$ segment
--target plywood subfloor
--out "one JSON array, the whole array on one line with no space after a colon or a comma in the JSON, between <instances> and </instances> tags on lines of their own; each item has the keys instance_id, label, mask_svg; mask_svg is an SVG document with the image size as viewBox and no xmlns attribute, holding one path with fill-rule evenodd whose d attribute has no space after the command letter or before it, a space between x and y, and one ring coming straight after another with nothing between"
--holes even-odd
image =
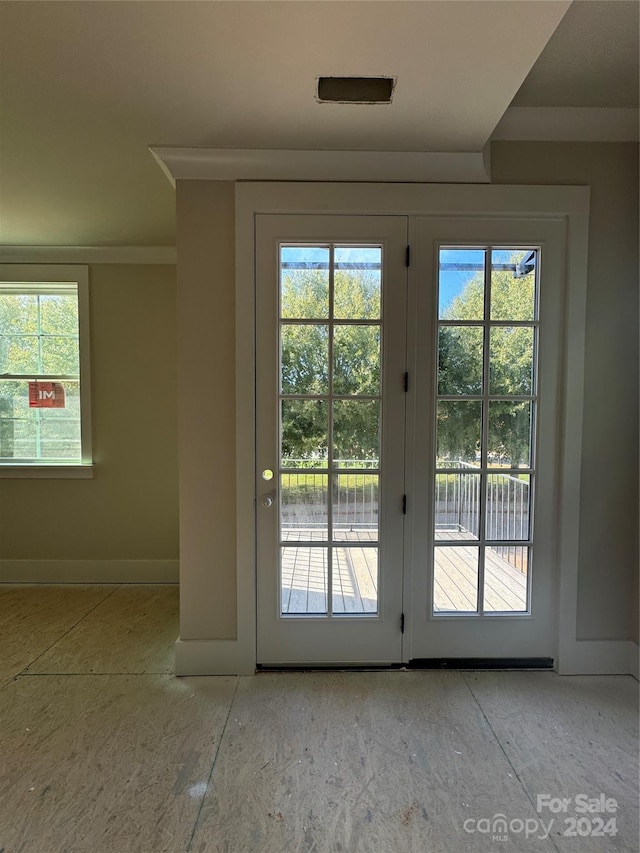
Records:
<instances>
[{"instance_id":1,"label":"plywood subfloor","mask_svg":"<svg viewBox=\"0 0 640 853\"><path fill-rule=\"evenodd\" d=\"M636 853L638 834L638 690L632 677L560 677L548 672L475 673L471 672L267 673L252 677L176 678L164 669L178 631L176 586L85 588L0 587L3 606L0 656L23 645L22 663L11 652L14 670L0 688L0 850L13 853L337 853L489 853L499 849L527 853ZM564 834L578 795L601 796L616 800L617 835L569 837ZM568 814L552 815L536 811L538 794L570 799ZM501 813L512 827L500 841L480 829ZM40 644L34 642L34 613L39 613ZM527 838L519 827L527 820L537 833Z\"/></svg>"}]
</instances>

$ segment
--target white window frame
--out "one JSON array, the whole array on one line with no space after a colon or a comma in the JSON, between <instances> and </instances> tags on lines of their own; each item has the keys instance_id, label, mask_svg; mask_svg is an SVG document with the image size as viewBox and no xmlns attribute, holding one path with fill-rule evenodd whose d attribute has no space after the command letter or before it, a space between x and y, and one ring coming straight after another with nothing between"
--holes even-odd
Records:
<instances>
[{"instance_id":1,"label":"white window frame","mask_svg":"<svg viewBox=\"0 0 640 853\"><path fill-rule=\"evenodd\" d=\"M81 446L81 459L61 462L40 460L32 463L24 462L0 461L0 479L39 478L93 478L91 411L89 316L89 278L88 267L84 265L36 264L0 264L0 282L23 282L32 284L61 282L77 284L78 305L80 380Z\"/></svg>"}]
</instances>

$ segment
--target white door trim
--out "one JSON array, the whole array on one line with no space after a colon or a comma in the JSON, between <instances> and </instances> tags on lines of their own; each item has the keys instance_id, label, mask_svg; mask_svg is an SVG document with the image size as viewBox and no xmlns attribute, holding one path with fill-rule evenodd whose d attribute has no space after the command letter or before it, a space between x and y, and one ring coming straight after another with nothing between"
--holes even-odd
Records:
<instances>
[{"instance_id":1,"label":"white door trim","mask_svg":"<svg viewBox=\"0 0 640 853\"><path fill-rule=\"evenodd\" d=\"M558 610L556 616L558 639L556 662L559 672L571 672L577 655L576 622L578 567L579 505L574 496L579 493L581 468L589 193L589 187L528 187L479 185L275 183L237 183L236 188L236 400L237 516L238 520L237 565L238 634L236 641L211 641L211 658L216 660L216 672L254 672L256 659L255 528L255 367L254 230L255 213L327 213L507 216L530 218L566 217L569 237L566 262L566 302L561 411L561 463ZM225 644L225 653L216 647L218 642Z\"/></svg>"}]
</instances>

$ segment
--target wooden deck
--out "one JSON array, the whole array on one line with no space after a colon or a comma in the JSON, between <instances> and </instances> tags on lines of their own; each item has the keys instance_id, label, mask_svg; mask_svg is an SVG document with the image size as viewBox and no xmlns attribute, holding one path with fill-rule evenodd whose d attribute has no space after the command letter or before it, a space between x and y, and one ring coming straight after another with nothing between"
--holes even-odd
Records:
<instances>
[{"instance_id":1,"label":"wooden deck","mask_svg":"<svg viewBox=\"0 0 640 853\"><path fill-rule=\"evenodd\" d=\"M378 572L376 547L351 547L347 548L334 548L333 556L334 562L332 573L332 613L375 613L377 609ZM314 548L295 547L283 549L282 572L282 613L325 613L327 606L327 548Z\"/></svg>"},{"instance_id":2,"label":"wooden deck","mask_svg":"<svg viewBox=\"0 0 640 853\"><path fill-rule=\"evenodd\" d=\"M436 552L434 595L434 607L436 611L457 612L477 612L477 549L457 547L438 548ZM527 574L513 565L491 548L487 548L485 554L485 611L520 612L526 609L527 593ZM456 536L457 540L467 537ZM454 535L446 538L453 539Z\"/></svg>"},{"instance_id":3,"label":"wooden deck","mask_svg":"<svg viewBox=\"0 0 640 853\"><path fill-rule=\"evenodd\" d=\"M358 531L349 534L349 541L363 544L343 548L334 545L332 576L332 613L357 614L375 613L377 609L378 573L377 548L367 544L375 538L375 532ZM301 613L325 613L327 609L327 549L322 547L291 546L282 548L282 612L290 614ZM477 591L477 549L451 546L437 549L434 593L436 610L442 612L475 612ZM488 547L485 558L485 610L517 612L526 610L527 574ZM321 538L318 531L287 531L286 541L306 540L311 541ZM462 533L440 533L438 541L469 539Z\"/></svg>"}]
</instances>

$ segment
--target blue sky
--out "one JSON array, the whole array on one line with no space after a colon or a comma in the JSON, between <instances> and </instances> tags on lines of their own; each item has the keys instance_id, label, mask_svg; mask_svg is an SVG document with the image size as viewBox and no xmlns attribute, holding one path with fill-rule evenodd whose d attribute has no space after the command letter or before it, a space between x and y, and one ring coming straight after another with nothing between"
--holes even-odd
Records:
<instances>
[{"instance_id":1,"label":"blue sky","mask_svg":"<svg viewBox=\"0 0 640 853\"><path fill-rule=\"evenodd\" d=\"M307 247L299 246L282 246L281 251L281 262L286 263L298 263L305 262L313 264L321 263L328 264L329 258L329 248L314 246ZM335 263L380 263L382 250L378 247L354 247L340 246L335 248Z\"/></svg>"},{"instance_id":2,"label":"blue sky","mask_svg":"<svg viewBox=\"0 0 640 853\"><path fill-rule=\"evenodd\" d=\"M457 269L441 269L439 275L439 314L441 318L447 307L463 290L469 280L477 275L477 270ZM440 265L452 266L467 265L471 264L482 269L484 265L484 251L467 249L442 249L440 253Z\"/></svg>"},{"instance_id":3,"label":"blue sky","mask_svg":"<svg viewBox=\"0 0 640 853\"><path fill-rule=\"evenodd\" d=\"M439 316L442 316L447 307L464 289L466 285L484 266L484 249L440 249L440 264L446 268L439 270ZM306 262L313 266L317 264L329 264L329 248L319 246L283 246L281 250L281 260L285 263L297 263ZM380 263L381 249L376 247L353 247L343 246L335 248L335 262L340 263ZM497 264L509 263L513 257L513 249L494 249L492 253L492 263ZM464 269L471 264L475 269Z\"/></svg>"}]
</instances>

